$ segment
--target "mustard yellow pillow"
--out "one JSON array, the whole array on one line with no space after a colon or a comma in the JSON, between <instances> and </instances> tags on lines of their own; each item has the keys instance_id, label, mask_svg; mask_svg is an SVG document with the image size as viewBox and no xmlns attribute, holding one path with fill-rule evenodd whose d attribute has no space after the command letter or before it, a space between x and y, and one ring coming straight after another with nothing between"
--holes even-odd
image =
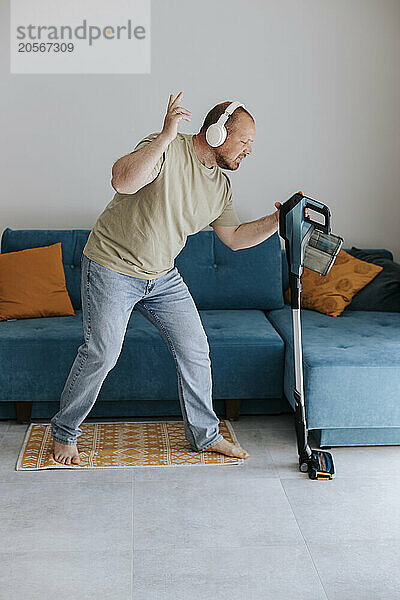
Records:
<instances>
[{"instance_id":1,"label":"mustard yellow pillow","mask_svg":"<svg viewBox=\"0 0 400 600\"><path fill-rule=\"evenodd\" d=\"M53 245L0 254L0 321L11 319L60 316L75 316L74 310L66 288L65 275L62 260L61 242Z\"/></svg>"},{"instance_id":2,"label":"mustard yellow pillow","mask_svg":"<svg viewBox=\"0 0 400 600\"><path fill-rule=\"evenodd\" d=\"M301 307L317 311L332 316L339 316L350 302L355 294L369 283L384 267L357 259L343 250L340 250L328 274L323 276L305 267L301 277L302 288L301 297ZM289 287L285 292L284 299L286 305L291 303L291 292Z\"/></svg>"}]
</instances>

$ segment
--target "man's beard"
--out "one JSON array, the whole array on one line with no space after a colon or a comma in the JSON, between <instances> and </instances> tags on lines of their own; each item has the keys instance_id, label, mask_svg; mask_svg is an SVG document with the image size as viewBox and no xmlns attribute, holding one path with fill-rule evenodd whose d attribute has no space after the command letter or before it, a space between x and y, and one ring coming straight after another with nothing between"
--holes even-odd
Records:
<instances>
[{"instance_id":1,"label":"man's beard","mask_svg":"<svg viewBox=\"0 0 400 600\"><path fill-rule=\"evenodd\" d=\"M241 161L238 161L236 158L233 162L233 166L231 161L229 164L224 157L219 153L217 152L215 155L215 159L218 166L222 169L233 170L231 171L236 170L239 166Z\"/></svg>"}]
</instances>

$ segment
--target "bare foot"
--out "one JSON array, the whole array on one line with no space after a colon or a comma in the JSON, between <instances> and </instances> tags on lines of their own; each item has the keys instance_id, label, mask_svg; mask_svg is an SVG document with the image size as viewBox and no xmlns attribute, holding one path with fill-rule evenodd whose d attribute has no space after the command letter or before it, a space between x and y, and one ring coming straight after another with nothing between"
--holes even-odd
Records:
<instances>
[{"instance_id":1,"label":"bare foot","mask_svg":"<svg viewBox=\"0 0 400 600\"><path fill-rule=\"evenodd\" d=\"M76 444L72 445L66 444L62 444L53 439L53 459L57 462L64 464L75 464L80 465L80 460L79 455Z\"/></svg>"},{"instance_id":2,"label":"bare foot","mask_svg":"<svg viewBox=\"0 0 400 600\"><path fill-rule=\"evenodd\" d=\"M240 446L234 444L225 439L221 440L221 441L207 449L204 451L209 451L218 452L229 456L241 458L247 458L251 455Z\"/></svg>"}]
</instances>

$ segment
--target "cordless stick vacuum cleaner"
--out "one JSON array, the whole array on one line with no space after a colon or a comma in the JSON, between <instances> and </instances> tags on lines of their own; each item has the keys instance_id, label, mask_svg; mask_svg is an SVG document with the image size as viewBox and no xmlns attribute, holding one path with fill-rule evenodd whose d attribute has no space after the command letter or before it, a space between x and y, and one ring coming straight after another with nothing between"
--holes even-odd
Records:
<instances>
[{"instance_id":1,"label":"cordless stick vacuum cleaner","mask_svg":"<svg viewBox=\"0 0 400 600\"><path fill-rule=\"evenodd\" d=\"M311 450L308 444L308 435L306 422L303 383L303 368L300 313L301 299L301 277L304 266L324 276L328 273L343 243L343 238L330 234L330 211L328 207L297 192L279 208L279 234L285 241L286 255L288 263L289 281L291 293L291 304L293 323L295 375L294 399L295 403L295 421L299 459L299 470L308 474L310 479L329 480L335 478L335 472L333 460L331 453L320 450ZM306 207L323 215L324 223L314 221L305 214Z\"/></svg>"}]
</instances>

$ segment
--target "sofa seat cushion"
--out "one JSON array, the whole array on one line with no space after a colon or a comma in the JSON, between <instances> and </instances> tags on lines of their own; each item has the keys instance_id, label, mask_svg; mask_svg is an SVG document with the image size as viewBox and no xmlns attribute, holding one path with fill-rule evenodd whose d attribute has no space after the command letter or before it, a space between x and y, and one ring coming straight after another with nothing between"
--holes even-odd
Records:
<instances>
[{"instance_id":1,"label":"sofa seat cushion","mask_svg":"<svg viewBox=\"0 0 400 600\"><path fill-rule=\"evenodd\" d=\"M244 310L199 310L201 319L209 341L213 377L214 397L223 398L232 398L232 390L235 390L234 398L283 398L284 342L271 324L262 310Z\"/></svg>"},{"instance_id":2,"label":"sofa seat cushion","mask_svg":"<svg viewBox=\"0 0 400 600\"><path fill-rule=\"evenodd\" d=\"M215 398L281 398L283 393L284 343L262 310L211 310L199 311L209 341L213 378L213 393ZM0 373L0 400L16 401L43 400L58 400L79 346L83 343L82 310L76 310L76 316L27 319L3 322L0 331L0 350L3 367ZM174 360L165 341L157 328L144 317L138 310L134 309L129 320L125 338L118 362L105 379L98 398L104 400L153 399L178 399L176 368Z\"/></svg>"},{"instance_id":3,"label":"sofa seat cushion","mask_svg":"<svg viewBox=\"0 0 400 600\"><path fill-rule=\"evenodd\" d=\"M304 381L307 421L310 429L348 427L377 427L400 426L400 404L399 400L400 378L400 314L395 312L347 311L335 318L307 309L301 309ZM285 374L284 389L285 395L293 407L294 370L292 312L288 305L281 309L267 311L267 316L286 343Z\"/></svg>"}]
</instances>

